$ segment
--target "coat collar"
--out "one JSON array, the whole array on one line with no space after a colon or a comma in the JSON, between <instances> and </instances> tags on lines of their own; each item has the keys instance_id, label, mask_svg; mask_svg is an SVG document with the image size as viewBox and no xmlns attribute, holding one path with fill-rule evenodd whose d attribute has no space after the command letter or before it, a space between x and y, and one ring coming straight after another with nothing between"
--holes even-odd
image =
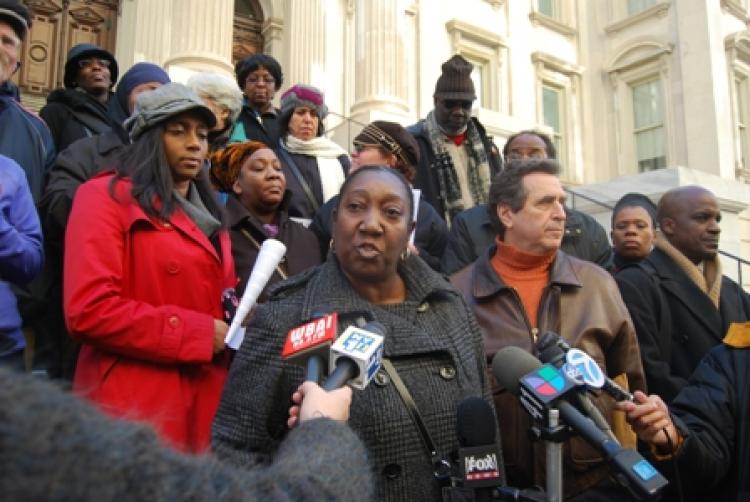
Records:
<instances>
[{"instance_id":1,"label":"coat collar","mask_svg":"<svg viewBox=\"0 0 750 502\"><path fill-rule=\"evenodd\" d=\"M682 303L688 312L701 312L693 317L709 331L715 332L717 326L722 326L720 310L721 302L718 310L707 294L699 288L667 254L659 248L655 248L645 259L656 271L663 289L678 302ZM716 339L720 340L724 333L715 333Z\"/></svg>"},{"instance_id":2,"label":"coat collar","mask_svg":"<svg viewBox=\"0 0 750 502\"><path fill-rule=\"evenodd\" d=\"M234 229L244 225L249 225L256 230L263 232L262 227L262 222L245 208L238 198L233 194L229 194L226 206L229 227ZM288 220L288 207L292 198L292 194L290 190L286 189L280 205L277 211L279 214L278 224L280 230Z\"/></svg>"},{"instance_id":3,"label":"coat collar","mask_svg":"<svg viewBox=\"0 0 750 502\"><path fill-rule=\"evenodd\" d=\"M337 312L339 319L339 331L355 323L360 316L367 321L376 319L384 324L387 330L384 348L384 353L386 357L424 353L448 349L450 336L439 336L419 328L418 316L432 308L430 303L438 298L454 297L455 301L460 301L460 295L443 277L433 271L419 257L411 256L399 265L399 272L406 284L407 298L402 304L382 307L366 301L356 293L341 269L335 255L331 254L311 278L305 290L302 307L302 319L311 319L315 313L326 312Z\"/></svg>"},{"instance_id":4,"label":"coat collar","mask_svg":"<svg viewBox=\"0 0 750 502\"><path fill-rule=\"evenodd\" d=\"M168 221L162 221L146 214L131 194L132 184L128 177L117 181L114 190L117 198L124 206L125 227L129 230L138 222L145 222L158 230L169 230L173 228L179 231L202 247L217 260L221 262L232 261L228 236L225 232L219 231L219 238L223 255L220 257L216 249L205 235L187 215L178 204ZM101 173L97 176L107 176L111 178L114 174L110 173Z\"/></svg>"},{"instance_id":5,"label":"coat collar","mask_svg":"<svg viewBox=\"0 0 750 502\"><path fill-rule=\"evenodd\" d=\"M491 265L490 261L496 250L494 243L490 248L477 259L472 270L472 295L477 299L485 299L510 288L497 273ZM572 265L571 259L564 251L558 250L550 272L550 279L549 284L554 284L563 287L582 287L583 285Z\"/></svg>"}]
</instances>

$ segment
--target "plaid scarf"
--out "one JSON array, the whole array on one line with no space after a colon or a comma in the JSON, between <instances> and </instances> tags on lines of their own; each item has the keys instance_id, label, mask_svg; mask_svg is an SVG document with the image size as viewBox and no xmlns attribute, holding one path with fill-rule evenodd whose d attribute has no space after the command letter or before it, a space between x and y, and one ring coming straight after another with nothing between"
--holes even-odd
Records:
<instances>
[{"instance_id":1,"label":"plaid scarf","mask_svg":"<svg viewBox=\"0 0 750 502\"><path fill-rule=\"evenodd\" d=\"M434 111L430 111L425 120L425 125L435 158L430 168L436 175L441 197L444 201L446 221L450 222L455 215L465 209L462 198L461 188L459 182L457 172L450 154L445 147L445 135L440 128L434 116ZM481 137L474 123L470 120L467 125L465 145L467 149L468 157L467 174L470 194L476 206L487 202L490 179L490 167Z\"/></svg>"}]
</instances>

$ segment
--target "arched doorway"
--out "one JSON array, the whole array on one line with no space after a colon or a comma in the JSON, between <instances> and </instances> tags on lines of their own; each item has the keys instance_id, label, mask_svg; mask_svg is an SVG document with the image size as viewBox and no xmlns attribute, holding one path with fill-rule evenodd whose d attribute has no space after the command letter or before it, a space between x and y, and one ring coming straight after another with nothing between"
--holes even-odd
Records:
<instances>
[{"instance_id":1,"label":"arched doorway","mask_svg":"<svg viewBox=\"0 0 750 502\"><path fill-rule=\"evenodd\" d=\"M233 64L250 55L263 52L264 41L261 33L263 22L263 12L257 0L235 0L234 30L233 35L232 58Z\"/></svg>"}]
</instances>

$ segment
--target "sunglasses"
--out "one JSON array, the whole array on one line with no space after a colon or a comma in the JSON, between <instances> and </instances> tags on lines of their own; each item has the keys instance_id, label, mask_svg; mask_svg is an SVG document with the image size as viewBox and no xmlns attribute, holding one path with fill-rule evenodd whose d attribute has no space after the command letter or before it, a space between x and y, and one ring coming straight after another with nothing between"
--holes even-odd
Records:
<instances>
[{"instance_id":1,"label":"sunglasses","mask_svg":"<svg viewBox=\"0 0 750 502\"><path fill-rule=\"evenodd\" d=\"M457 100L447 99L442 101L447 109L452 109L458 107L465 109L471 109L472 105L472 101L468 100Z\"/></svg>"},{"instance_id":2,"label":"sunglasses","mask_svg":"<svg viewBox=\"0 0 750 502\"><path fill-rule=\"evenodd\" d=\"M80 69L87 69L95 65L99 66L103 68L110 68L111 64L109 60L104 59L92 58L85 58L87 59L82 59L78 61L78 65Z\"/></svg>"}]
</instances>

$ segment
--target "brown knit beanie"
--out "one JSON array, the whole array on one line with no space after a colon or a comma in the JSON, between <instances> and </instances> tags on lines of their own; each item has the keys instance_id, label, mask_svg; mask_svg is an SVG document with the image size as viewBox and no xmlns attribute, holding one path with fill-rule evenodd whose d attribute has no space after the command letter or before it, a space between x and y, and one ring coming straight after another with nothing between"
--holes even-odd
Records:
<instances>
[{"instance_id":1,"label":"brown knit beanie","mask_svg":"<svg viewBox=\"0 0 750 502\"><path fill-rule=\"evenodd\" d=\"M442 64L442 73L437 81L433 97L438 99L461 100L473 101L476 99L475 88L470 76L474 66L460 55L455 55Z\"/></svg>"},{"instance_id":2,"label":"brown knit beanie","mask_svg":"<svg viewBox=\"0 0 750 502\"><path fill-rule=\"evenodd\" d=\"M248 141L244 142L230 144L226 148L215 151L210 157L211 164L210 173L210 177L211 181L217 189L226 192L232 192L232 186L239 176L239 172L245 158L251 155L257 151L269 147L262 142L254 141Z\"/></svg>"}]
</instances>

